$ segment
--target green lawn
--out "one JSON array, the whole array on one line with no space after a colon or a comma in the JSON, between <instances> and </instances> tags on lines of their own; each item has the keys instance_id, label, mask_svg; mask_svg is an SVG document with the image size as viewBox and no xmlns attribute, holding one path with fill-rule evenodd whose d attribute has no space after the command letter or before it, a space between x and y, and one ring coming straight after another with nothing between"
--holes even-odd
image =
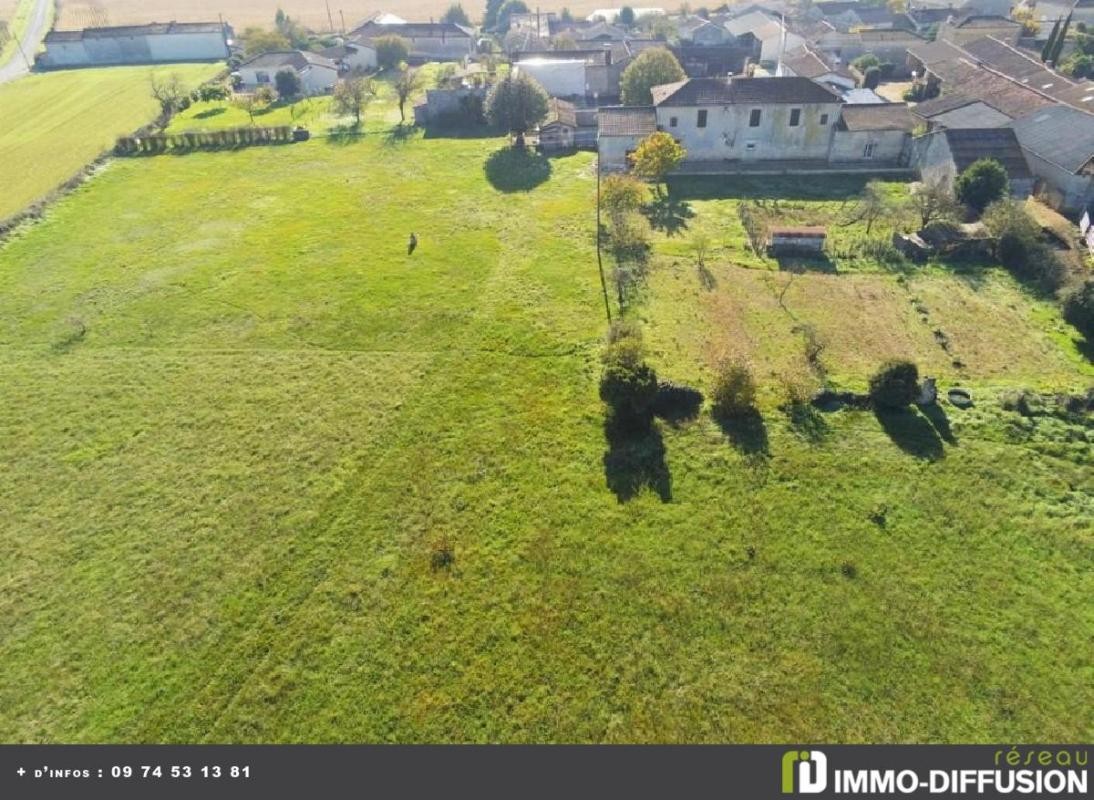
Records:
<instances>
[{"instance_id":1,"label":"green lawn","mask_svg":"<svg viewBox=\"0 0 1094 800\"><path fill-rule=\"evenodd\" d=\"M0 153L4 154L0 162L0 220L11 215L42 198L77 173L103 151L112 147L117 136L127 134L149 122L157 115L158 108L149 91L150 75L179 74L188 85L196 85L217 74L221 67L214 65L172 65L160 67L115 67L61 71L32 75L0 86Z\"/></svg>"},{"instance_id":2,"label":"green lawn","mask_svg":"<svg viewBox=\"0 0 1094 800\"><path fill-rule=\"evenodd\" d=\"M688 425L660 425L648 448L657 486L630 499L611 466L596 389L604 324L592 229L595 179L589 154L537 163L516 177L483 169L502 141L391 136L375 130L361 139L118 161L0 250L0 545L7 558L0 594L0 740L12 742L595 741L1080 741L1091 732L1091 428L1055 419L1025 420L999 408L996 389L1040 376L1056 389L1090 382L1053 313L995 274L981 286L931 271L901 287L890 273L861 271L811 302L813 282L846 276L804 276L788 306L837 334L840 302L860 316L873 295L895 297L883 323L903 325L906 348L934 367L937 343L900 304L916 293L956 339L977 320L992 320L997 354L966 359L978 408L950 414L949 442L916 417L887 429L869 412L829 414L811 439L789 424L766 394L761 442L728 438L706 414ZM792 341L772 293L779 272L734 268L729 250L710 262L717 286L701 288L693 265L663 239L640 307L661 374L707 386L707 340L739 332L776 372ZM882 346L858 354L850 335L827 355L832 373L863 382ZM404 242L413 229L422 245L408 258Z\"/></svg>"}]
</instances>

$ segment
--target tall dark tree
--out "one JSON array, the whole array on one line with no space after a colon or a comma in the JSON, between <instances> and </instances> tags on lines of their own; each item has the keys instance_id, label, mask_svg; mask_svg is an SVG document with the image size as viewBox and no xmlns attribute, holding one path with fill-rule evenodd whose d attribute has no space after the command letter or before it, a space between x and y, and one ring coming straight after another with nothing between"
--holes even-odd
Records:
<instances>
[{"instance_id":1,"label":"tall dark tree","mask_svg":"<svg viewBox=\"0 0 1094 800\"><path fill-rule=\"evenodd\" d=\"M497 23L498 13L506 0L487 0L483 23L483 27L488 30L495 30Z\"/></svg>"},{"instance_id":2,"label":"tall dark tree","mask_svg":"<svg viewBox=\"0 0 1094 800\"><path fill-rule=\"evenodd\" d=\"M617 16L617 22L622 25L628 27L634 25L636 18L635 10L629 6L623 6L620 10Z\"/></svg>"},{"instance_id":3,"label":"tall dark tree","mask_svg":"<svg viewBox=\"0 0 1094 800\"><path fill-rule=\"evenodd\" d=\"M471 26L471 20L459 1L450 5L441 18L441 22L450 23L466 26Z\"/></svg>"},{"instance_id":4,"label":"tall dark tree","mask_svg":"<svg viewBox=\"0 0 1094 800\"><path fill-rule=\"evenodd\" d=\"M275 84L279 97L286 99L290 99L299 96L302 92L302 83L296 71L292 69L287 68L279 71L275 74Z\"/></svg>"},{"instance_id":5,"label":"tall dark tree","mask_svg":"<svg viewBox=\"0 0 1094 800\"><path fill-rule=\"evenodd\" d=\"M1064 46L1066 42L1066 38L1072 17L1070 11L1065 20L1057 38L1053 45L1053 49L1050 55L1049 61L1055 66L1059 61Z\"/></svg>"},{"instance_id":6,"label":"tall dark tree","mask_svg":"<svg viewBox=\"0 0 1094 800\"><path fill-rule=\"evenodd\" d=\"M1058 18L1054 24L1049 37L1042 50L1041 57L1042 62L1049 62L1060 30L1061 20Z\"/></svg>"}]
</instances>

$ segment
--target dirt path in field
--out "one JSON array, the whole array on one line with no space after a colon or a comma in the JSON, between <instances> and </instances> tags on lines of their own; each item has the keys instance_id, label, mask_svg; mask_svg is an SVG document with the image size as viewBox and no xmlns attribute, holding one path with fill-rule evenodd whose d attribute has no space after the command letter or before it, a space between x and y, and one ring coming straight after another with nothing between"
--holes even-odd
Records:
<instances>
[{"instance_id":1,"label":"dirt path in field","mask_svg":"<svg viewBox=\"0 0 1094 800\"><path fill-rule=\"evenodd\" d=\"M29 72L28 60L33 64L33 57L49 29L50 11L54 0L34 0L34 7L26 30L20 41L22 53L18 47L14 49L8 62L0 65L0 84L16 79Z\"/></svg>"}]
</instances>

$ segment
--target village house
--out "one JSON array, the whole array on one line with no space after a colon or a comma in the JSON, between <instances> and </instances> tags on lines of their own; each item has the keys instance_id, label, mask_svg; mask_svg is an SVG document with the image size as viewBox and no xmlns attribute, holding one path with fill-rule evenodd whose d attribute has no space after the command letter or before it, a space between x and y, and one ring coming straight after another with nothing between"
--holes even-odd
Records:
<instances>
[{"instance_id":1,"label":"village house","mask_svg":"<svg viewBox=\"0 0 1094 800\"><path fill-rule=\"evenodd\" d=\"M832 129L839 117L841 100L837 93L808 79L796 77L770 77L754 78L736 77L731 79L697 78L653 88L658 127L676 137L687 150L689 161L757 160L828 160Z\"/></svg>"},{"instance_id":2,"label":"village house","mask_svg":"<svg viewBox=\"0 0 1094 800\"><path fill-rule=\"evenodd\" d=\"M913 139L911 153L912 164L918 169L924 181L941 182L952 187L956 177L979 159L990 158L1000 162L1007 171L1012 196L1022 200L1033 193L1034 179L1015 133L1011 128L967 129L947 129L931 132Z\"/></svg>"},{"instance_id":3,"label":"village house","mask_svg":"<svg viewBox=\"0 0 1094 800\"><path fill-rule=\"evenodd\" d=\"M598 128L597 145L600 169L604 171L621 171L628 168L630 155L634 152L641 140L658 130L656 110L652 107L618 107L601 107L598 112Z\"/></svg>"},{"instance_id":4,"label":"village house","mask_svg":"<svg viewBox=\"0 0 1094 800\"><path fill-rule=\"evenodd\" d=\"M908 165L912 134L918 122L905 103L879 103L874 104L846 104L842 107L840 117L833 133L829 161L834 164L853 162L870 162L898 167Z\"/></svg>"},{"instance_id":5,"label":"village house","mask_svg":"<svg viewBox=\"0 0 1094 800\"><path fill-rule=\"evenodd\" d=\"M348 40L344 44L322 50L319 54L333 61L338 65L340 72L350 72L355 70L364 71L375 69L378 63L376 49L368 40Z\"/></svg>"},{"instance_id":6,"label":"village house","mask_svg":"<svg viewBox=\"0 0 1094 800\"><path fill-rule=\"evenodd\" d=\"M733 74L744 74L750 64L759 63L761 52L760 42L750 33L735 36L727 32L726 43L719 45L704 45L680 43L668 47L684 69L687 77L723 77Z\"/></svg>"},{"instance_id":7,"label":"village house","mask_svg":"<svg viewBox=\"0 0 1094 800\"><path fill-rule=\"evenodd\" d=\"M821 54L807 45L784 56L777 69L776 76L793 76L805 78L833 87L840 91L856 88L856 80L846 67L832 64Z\"/></svg>"},{"instance_id":8,"label":"village house","mask_svg":"<svg viewBox=\"0 0 1094 800\"><path fill-rule=\"evenodd\" d=\"M1066 213L1077 214L1094 201L1094 115L1063 105L1048 107L1009 123L1025 155L1027 164L1038 182L1038 194L1051 206Z\"/></svg>"},{"instance_id":9,"label":"village house","mask_svg":"<svg viewBox=\"0 0 1094 800\"><path fill-rule=\"evenodd\" d=\"M539 127L539 146L544 153L568 152L577 149L595 150L597 146L598 132L598 110L594 107L580 107L573 103L562 100L552 100L548 121Z\"/></svg>"},{"instance_id":10,"label":"village house","mask_svg":"<svg viewBox=\"0 0 1094 800\"><path fill-rule=\"evenodd\" d=\"M45 50L37 62L47 68L204 61L225 61L229 55L230 28L218 22L168 22L134 26L87 28L82 30L52 30L45 37Z\"/></svg>"},{"instance_id":11,"label":"village house","mask_svg":"<svg viewBox=\"0 0 1094 800\"><path fill-rule=\"evenodd\" d=\"M475 53L476 43L474 32L470 29L453 23L423 23L409 22L388 24L370 21L353 30L349 37L352 42L368 42L384 36L398 36L408 41L411 63L423 63L433 61L461 61Z\"/></svg>"},{"instance_id":12,"label":"village house","mask_svg":"<svg viewBox=\"0 0 1094 800\"><path fill-rule=\"evenodd\" d=\"M914 114L923 120L929 131L944 128L981 128L1000 127L1011 122L1012 118L983 101L960 94L948 94L918 103L914 109Z\"/></svg>"},{"instance_id":13,"label":"village house","mask_svg":"<svg viewBox=\"0 0 1094 800\"><path fill-rule=\"evenodd\" d=\"M729 32L738 37L750 33L760 41L760 63L775 65L781 54L797 49L806 44L806 40L800 35L788 29L780 19L758 10L754 10L727 21L725 26Z\"/></svg>"},{"instance_id":14,"label":"village house","mask_svg":"<svg viewBox=\"0 0 1094 800\"><path fill-rule=\"evenodd\" d=\"M891 78L900 79L911 75L906 61L909 48L926 44L926 39L910 31L895 29L867 29L845 32L831 30L820 33L812 41L813 49L821 53L833 64L848 65L861 56L868 53L876 55L880 61L893 64Z\"/></svg>"},{"instance_id":15,"label":"village house","mask_svg":"<svg viewBox=\"0 0 1094 800\"><path fill-rule=\"evenodd\" d=\"M713 46L727 44L734 36L724 27L697 16L689 16L677 21L677 34L680 42L687 45L700 46Z\"/></svg>"},{"instance_id":16,"label":"village house","mask_svg":"<svg viewBox=\"0 0 1094 800\"><path fill-rule=\"evenodd\" d=\"M969 42L989 36L1006 43L1016 44L1021 32L1021 24L1005 17L973 14L950 17L938 27L937 40L951 43L961 46Z\"/></svg>"},{"instance_id":17,"label":"village house","mask_svg":"<svg viewBox=\"0 0 1094 800\"><path fill-rule=\"evenodd\" d=\"M622 73L631 60L630 52L625 45L611 43L606 46L570 51L535 51L517 52L513 54L513 70L517 73L527 74L541 84L551 97L568 98L583 97L601 99L613 102L619 97Z\"/></svg>"},{"instance_id":18,"label":"village house","mask_svg":"<svg viewBox=\"0 0 1094 800\"><path fill-rule=\"evenodd\" d=\"M264 53L241 63L237 70L240 80L240 90L251 91L263 86L275 88L276 74L289 69L299 77L304 95L316 95L330 92L338 81L339 69L335 62L318 54L305 51L294 50Z\"/></svg>"}]
</instances>

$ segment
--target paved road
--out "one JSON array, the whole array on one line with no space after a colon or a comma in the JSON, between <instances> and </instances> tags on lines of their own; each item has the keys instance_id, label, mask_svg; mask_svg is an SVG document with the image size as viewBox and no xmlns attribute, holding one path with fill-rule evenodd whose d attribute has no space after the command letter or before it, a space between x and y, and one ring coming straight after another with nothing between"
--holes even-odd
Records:
<instances>
[{"instance_id":1,"label":"paved road","mask_svg":"<svg viewBox=\"0 0 1094 800\"><path fill-rule=\"evenodd\" d=\"M49 13L53 0L34 0L35 6L32 12L30 22L22 39L22 48L27 58L33 62L33 58L48 30ZM28 72L27 64L17 48L15 48L9 61L5 64L0 65L0 84L13 80L20 77Z\"/></svg>"}]
</instances>

